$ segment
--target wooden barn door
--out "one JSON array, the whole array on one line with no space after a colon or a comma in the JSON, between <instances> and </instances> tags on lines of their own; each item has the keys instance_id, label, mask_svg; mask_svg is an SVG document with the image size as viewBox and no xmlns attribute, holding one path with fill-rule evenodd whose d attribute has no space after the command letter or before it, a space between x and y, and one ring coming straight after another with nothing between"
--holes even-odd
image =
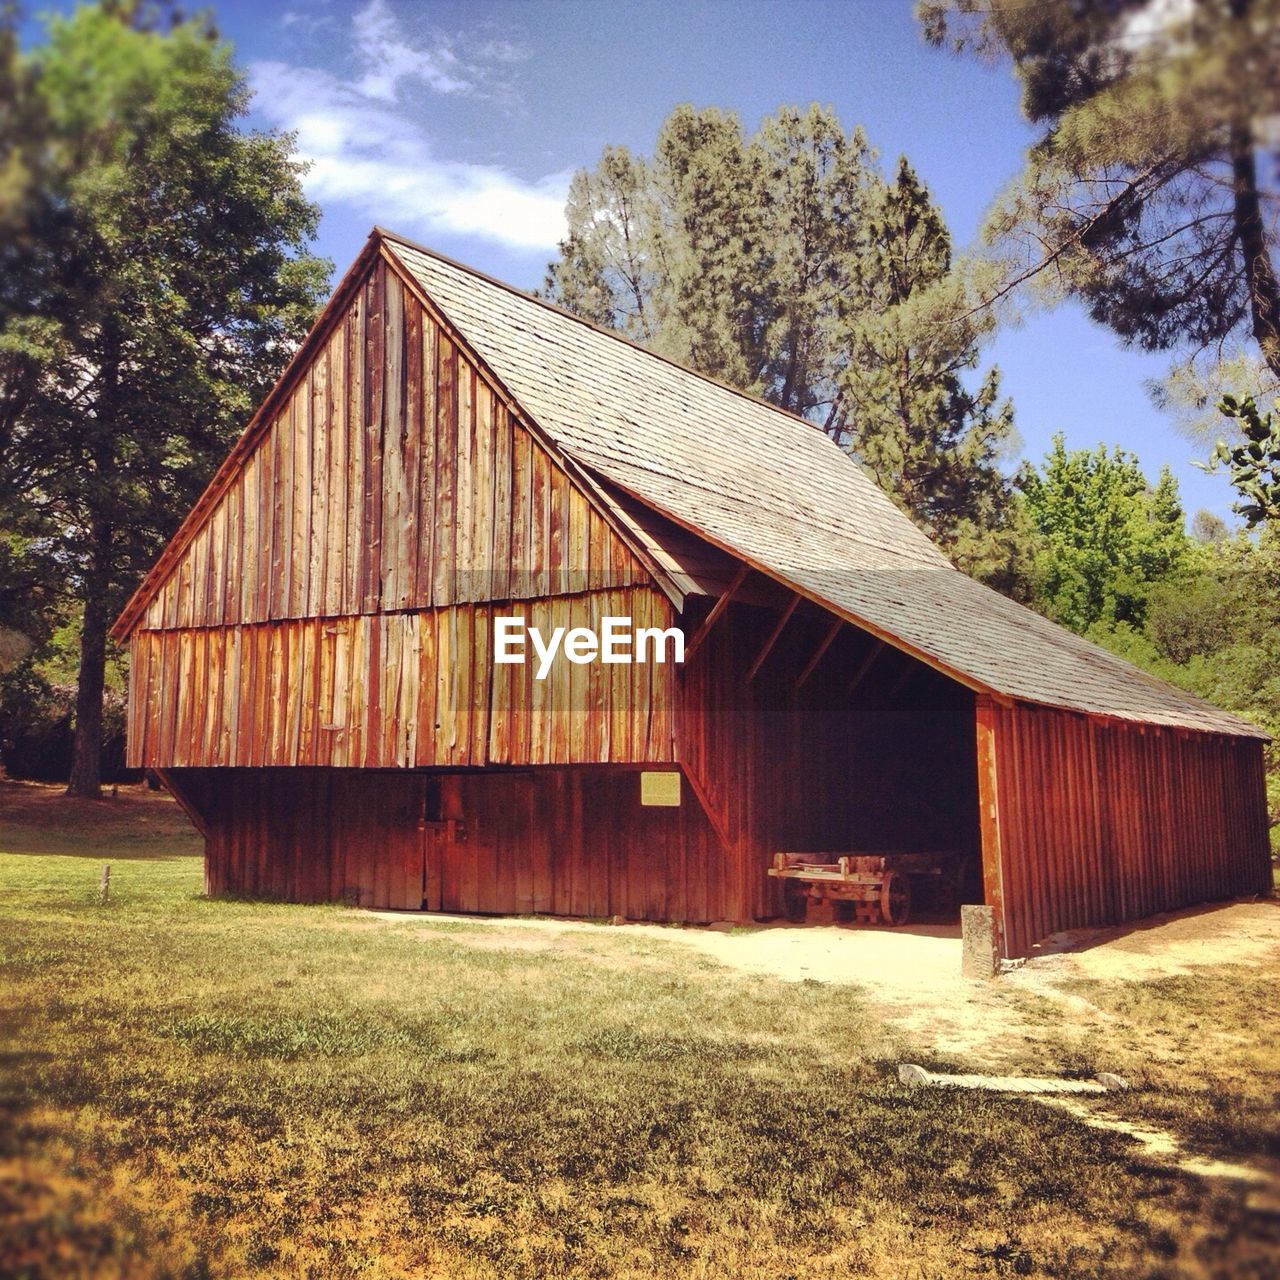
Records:
<instances>
[{"instance_id":1,"label":"wooden barn door","mask_svg":"<svg viewBox=\"0 0 1280 1280\"><path fill-rule=\"evenodd\" d=\"M424 819L422 825L422 844L424 868L422 909L433 911L458 909L448 903L444 888L446 881L456 880L454 865L457 856L454 848L466 834L461 829L461 806L460 777L432 775L425 778Z\"/></svg>"},{"instance_id":2,"label":"wooden barn door","mask_svg":"<svg viewBox=\"0 0 1280 1280\"><path fill-rule=\"evenodd\" d=\"M426 865L426 908L450 912L509 914L521 909L518 899L519 857L529 858L525 838L534 806L535 786L531 774L464 775L443 775L429 780L425 829Z\"/></svg>"},{"instance_id":3,"label":"wooden barn door","mask_svg":"<svg viewBox=\"0 0 1280 1280\"><path fill-rule=\"evenodd\" d=\"M312 793L317 822L306 830L312 840L327 827L342 853L335 874L341 877L330 889L331 897L354 895L361 905L378 909L421 910L424 895L423 792L420 779L404 772L284 770L312 778ZM276 804L286 815L296 809Z\"/></svg>"}]
</instances>

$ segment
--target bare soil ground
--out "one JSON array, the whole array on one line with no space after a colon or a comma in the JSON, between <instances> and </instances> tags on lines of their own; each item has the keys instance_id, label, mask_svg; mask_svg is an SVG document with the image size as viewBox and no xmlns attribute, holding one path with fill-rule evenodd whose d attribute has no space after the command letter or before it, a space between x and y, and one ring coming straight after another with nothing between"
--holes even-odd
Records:
<instances>
[{"instance_id":1,"label":"bare soil ground","mask_svg":"<svg viewBox=\"0 0 1280 1280\"><path fill-rule=\"evenodd\" d=\"M959 926L923 925L896 929L831 925L683 928L631 923L621 927L623 936L684 945L736 972L789 980L854 985L865 988L883 1017L945 1057L962 1057L977 1070L1008 1066L1008 1046L1026 1036L1031 1026L1018 995L1042 997L1060 1005L1063 1017L1100 1014L1093 1004L1068 990L1073 983L1147 981L1239 964L1276 969L1280 963L1280 900L1227 903L1158 916L1124 928L1076 931L1055 936L1025 963L986 983L960 975L961 944ZM458 916L456 921L489 927L491 935L472 934L473 946L554 950L556 935L606 928L591 922L555 919ZM419 916L378 911L377 917L409 924Z\"/></svg>"}]
</instances>

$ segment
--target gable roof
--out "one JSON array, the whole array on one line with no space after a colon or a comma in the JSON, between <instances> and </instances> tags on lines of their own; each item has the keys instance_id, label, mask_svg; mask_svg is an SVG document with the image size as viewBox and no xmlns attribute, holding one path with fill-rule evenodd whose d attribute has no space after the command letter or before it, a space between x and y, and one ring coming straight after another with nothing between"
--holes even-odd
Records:
<instances>
[{"instance_id":1,"label":"gable roof","mask_svg":"<svg viewBox=\"0 0 1280 1280\"><path fill-rule=\"evenodd\" d=\"M592 474L673 522L975 689L1015 699L1131 721L1227 734L1266 737L1248 723L1152 676L962 574L826 434L806 421L682 367L551 305L379 228L374 233L521 408L557 447Z\"/></svg>"},{"instance_id":2,"label":"gable roof","mask_svg":"<svg viewBox=\"0 0 1280 1280\"><path fill-rule=\"evenodd\" d=\"M302 346L111 629L117 641L129 633L260 440L266 426L372 261L383 253L479 362L514 408L585 482L665 590L718 594L726 582L724 555L743 562L979 692L1128 721L1265 739L1266 735L1247 722L1157 679L960 573L841 449L811 423L668 360L563 310L377 227Z\"/></svg>"}]
</instances>

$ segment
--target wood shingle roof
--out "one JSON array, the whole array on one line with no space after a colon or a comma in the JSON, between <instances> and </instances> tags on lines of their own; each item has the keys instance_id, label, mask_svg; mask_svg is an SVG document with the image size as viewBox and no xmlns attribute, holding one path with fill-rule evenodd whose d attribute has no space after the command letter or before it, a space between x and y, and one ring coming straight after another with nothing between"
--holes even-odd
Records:
<instances>
[{"instance_id":1,"label":"wood shingle roof","mask_svg":"<svg viewBox=\"0 0 1280 1280\"><path fill-rule=\"evenodd\" d=\"M663 359L539 300L386 232L377 232L393 257L553 444L604 483L808 597L976 689L1011 698L1103 716L1224 734L1264 737L1254 726L1135 667L960 573L842 450L812 424Z\"/></svg>"}]
</instances>

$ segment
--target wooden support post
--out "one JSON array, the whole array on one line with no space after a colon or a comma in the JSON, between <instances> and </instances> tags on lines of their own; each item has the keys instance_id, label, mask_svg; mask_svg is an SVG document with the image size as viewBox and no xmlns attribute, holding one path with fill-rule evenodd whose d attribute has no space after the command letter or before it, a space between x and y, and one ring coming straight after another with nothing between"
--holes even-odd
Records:
<instances>
[{"instance_id":1,"label":"wooden support post","mask_svg":"<svg viewBox=\"0 0 1280 1280\"><path fill-rule=\"evenodd\" d=\"M686 665L704 642L711 629L732 600L750 571L750 566L742 564L729 584L689 643L685 655Z\"/></svg>"},{"instance_id":2,"label":"wooden support post","mask_svg":"<svg viewBox=\"0 0 1280 1280\"><path fill-rule=\"evenodd\" d=\"M109 902L110 892L110 864L103 864L101 871L99 891L100 895L100 904L105 905Z\"/></svg>"},{"instance_id":3,"label":"wooden support post","mask_svg":"<svg viewBox=\"0 0 1280 1280\"><path fill-rule=\"evenodd\" d=\"M961 910L962 940L961 972L964 977L989 979L997 976L1000 972L999 933L993 908L985 905L962 905Z\"/></svg>"},{"instance_id":4,"label":"wooden support post","mask_svg":"<svg viewBox=\"0 0 1280 1280\"><path fill-rule=\"evenodd\" d=\"M810 677L831 645L844 624L843 619L837 618L833 619L829 629L813 654L795 681L794 689L798 690Z\"/></svg>"},{"instance_id":5,"label":"wooden support post","mask_svg":"<svg viewBox=\"0 0 1280 1280\"><path fill-rule=\"evenodd\" d=\"M778 638L798 606L801 599L800 594L794 593L785 611L783 611L745 676L745 683L751 683L774 646Z\"/></svg>"},{"instance_id":6,"label":"wooden support post","mask_svg":"<svg viewBox=\"0 0 1280 1280\"><path fill-rule=\"evenodd\" d=\"M1010 939L1004 914L1002 878L1002 860L996 742L996 707L990 698L980 694L975 700L975 719L978 793L984 901L993 911L996 950L1000 958L1007 958Z\"/></svg>"},{"instance_id":7,"label":"wooden support post","mask_svg":"<svg viewBox=\"0 0 1280 1280\"><path fill-rule=\"evenodd\" d=\"M846 690L846 694L850 695L858 688L885 647L883 640L876 640L855 671L854 675Z\"/></svg>"}]
</instances>

